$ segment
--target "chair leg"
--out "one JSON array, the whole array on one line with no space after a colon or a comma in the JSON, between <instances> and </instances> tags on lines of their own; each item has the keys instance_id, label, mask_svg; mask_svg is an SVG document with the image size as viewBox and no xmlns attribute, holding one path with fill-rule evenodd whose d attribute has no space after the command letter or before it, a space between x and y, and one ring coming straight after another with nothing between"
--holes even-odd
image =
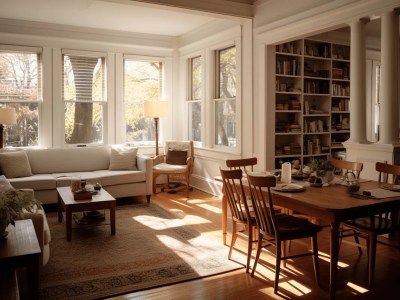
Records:
<instances>
[{"instance_id":1,"label":"chair leg","mask_svg":"<svg viewBox=\"0 0 400 300\"><path fill-rule=\"evenodd\" d=\"M236 230L237 230L236 226L236 222L234 221L231 223L233 224L232 228L233 226L232 232L232 236L230 248L228 256L228 259L231 259L231 256L234 244L235 244L237 237L237 235Z\"/></svg>"},{"instance_id":2,"label":"chair leg","mask_svg":"<svg viewBox=\"0 0 400 300\"><path fill-rule=\"evenodd\" d=\"M250 263L252 252L252 244L253 236L252 232L253 228L251 225L249 229L248 227L248 233L249 231L248 238L248 243L247 260L246 269L246 273L249 273Z\"/></svg>"},{"instance_id":3,"label":"chair leg","mask_svg":"<svg viewBox=\"0 0 400 300\"><path fill-rule=\"evenodd\" d=\"M281 241L277 241L276 244L276 262L275 273L274 292L276 295L278 292L279 276L280 270L281 257L282 249L282 245L281 247L282 242Z\"/></svg>"},{"instance_id":4,"label":"chair leg","mask_svg":"<svg viewBox=\"0 0 400 300\"><path fill-rule=\"evenodd\" d=\"M315 234L312 238L312 245L313 261L314 269L317 285L320 286L320 277L319 268L318 251L317 234Z\"/></svg>"},{"instance_id":5,"label":"chair leg","mask_svg":"<svg viewBox=\"0 0 400 300\"><path fill-rule=\"evenodd\" d=\"M360 255L362 255L362 250L360 242L358 236L357 232L354 230L354 237L355 241L358 245L358 250Z\"/></svg>"},{"instance_id":6,"label":"chair leg","mask_svg":"<svg viewBox=\"0 0 400 300\"><path fill-rule=\"evenodd\" d=\"M287 241L283 241L282 244L283 244L282 251L282 256L285 257L286 257L288 253L288 249L291 248L290 244L291 244L290 242L292 241L288 240ZM284 259L283 262L283 267L286 268L286 259Z\"/></svg>"},{"instance_id":7,"label":"chair leg","mask_svg":"<svg viewBox=\"0 0 400 300\"><path fill-rule=\"evenodd\" d=\"M369 240L368 251L368 284L371 291L373 289L374 281L374 273L376 256L377 238L376 234L371 234L368 239Z\"/></svg>"},{"instance_id":8,"label":"chair leg","mask_svg":"<svg viewBox=\"0 0 400 300\"><path fill-rule=\"evenodd\" d=\"M251 275L253 278L256 268L256 266L258 262L262 247L263 236L259 231L258 237L257 250L255 259Z\"/></svg>"}]
</instances>

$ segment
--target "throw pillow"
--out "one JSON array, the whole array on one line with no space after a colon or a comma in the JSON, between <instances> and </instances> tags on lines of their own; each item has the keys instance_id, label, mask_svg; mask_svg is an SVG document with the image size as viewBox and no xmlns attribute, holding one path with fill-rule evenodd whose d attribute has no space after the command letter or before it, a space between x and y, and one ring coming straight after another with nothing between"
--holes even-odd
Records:
<instances>
[{"instance_id":1,"label":"throw pillow","mask_svg":"<svg viewBox=\"0 0 400 300\"><path fill-rule=\"evenodd\" d=\"M0 166L2 173L5 177L10 178L23 177L32 176L32 172L27 155L25 151L16 151L12 152L6 152L0 153Z\"/></svg>"},{"instance_id":2,"label":"throw pillow","mask_svg":"<svg viewBox=\"0 0 400 300\"><path fill-rule=\"evenodd\" d=\"M9 190L9 189L13 189L13 187L8 180L4 175L1 175L0 178L0 192L3 192Z\"/></svg>"},{"instance_id":3,"label":"throw pillow","mask_svg":"<svg viewBox=\"0 0 400 300\"><path fill-rule=\"evenodd\" d=\"M187 151L175 150L169 149L167 153L166 159L166 163L176 165L186 165L187 161Z\"/></svg>"},{"instance_id":4,"label":"throw pillow","mask_svg":"<svg viewBox=\"0 0 400 300\"><path fill-rule=\"evenodd\" d=\"M136 158L138 150L138 148L136 147L112 147L111 150L111 154L110 161L109 170L137 170L136 162Z\"/></svg>"}]
</instances>

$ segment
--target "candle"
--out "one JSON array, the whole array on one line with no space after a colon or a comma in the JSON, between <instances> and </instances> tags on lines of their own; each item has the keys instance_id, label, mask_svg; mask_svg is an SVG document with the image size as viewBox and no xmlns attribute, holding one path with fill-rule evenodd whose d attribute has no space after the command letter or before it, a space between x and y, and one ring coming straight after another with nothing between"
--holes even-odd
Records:
<instances>
[{"instance_id":1,"label":"candle","mask_svg":"<svg viewBox=\"0 0 400 300\"><path fill-rule=\"evenodd\" d=\"M284 183L288 184L291 183L291 163L287 162L286 162L282 164L281 178L281 182Z\"/></svg>"}]
</instances>

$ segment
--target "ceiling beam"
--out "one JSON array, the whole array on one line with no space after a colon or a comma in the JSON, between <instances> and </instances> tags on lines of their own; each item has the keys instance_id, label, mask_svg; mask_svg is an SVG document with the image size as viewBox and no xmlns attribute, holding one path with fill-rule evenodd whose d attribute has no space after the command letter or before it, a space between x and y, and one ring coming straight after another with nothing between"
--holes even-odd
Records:
<instances>
[{"instance_id":1,"label":"ceiling beam","mask_svg":"<svg viewBox=\"0 0 400 300\"><path fill-rule=\"evenodd\" d=\"M129 0L135 2L142 2L146 3L162 5L179 8L194 10L225 15L247 18L253 18L253 6L252 4L256 1L250 0L204 0L200 1L196 0Z\"/></svg>"}]
</instances>

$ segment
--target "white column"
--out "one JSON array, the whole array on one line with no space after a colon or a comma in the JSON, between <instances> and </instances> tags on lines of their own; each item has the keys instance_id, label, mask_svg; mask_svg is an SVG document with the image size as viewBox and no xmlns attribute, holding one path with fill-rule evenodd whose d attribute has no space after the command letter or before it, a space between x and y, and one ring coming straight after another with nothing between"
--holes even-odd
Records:
<instances>
[{"instance_id":1,"label":"white column","mask_svg":"<svg viewBox=\"0 0 400 300\"><path fill-rule=\"evenodd\" d=\"M367 143L366 134L366 81L365 77L366 71L366 58L365 25L369 20L363 19L354 22L350 24L351 32L350 68L350 81L351 85L350 90L350 137L349 142L358 143Z\"/></svg>"},{"instance_id":2,"label":"white column","mask_svg":"<svg viewBox=\"0 0 400 300\"><path fill-rule=\"evenodd\" d=\"M380 120L379 143L386 144L391 144L398 143L399 132L398 91L398 50L399 28L399 21L397 12L392 11L382 14L381 23L381 89L380 114Z\"/></svg>"}]
</instances>

